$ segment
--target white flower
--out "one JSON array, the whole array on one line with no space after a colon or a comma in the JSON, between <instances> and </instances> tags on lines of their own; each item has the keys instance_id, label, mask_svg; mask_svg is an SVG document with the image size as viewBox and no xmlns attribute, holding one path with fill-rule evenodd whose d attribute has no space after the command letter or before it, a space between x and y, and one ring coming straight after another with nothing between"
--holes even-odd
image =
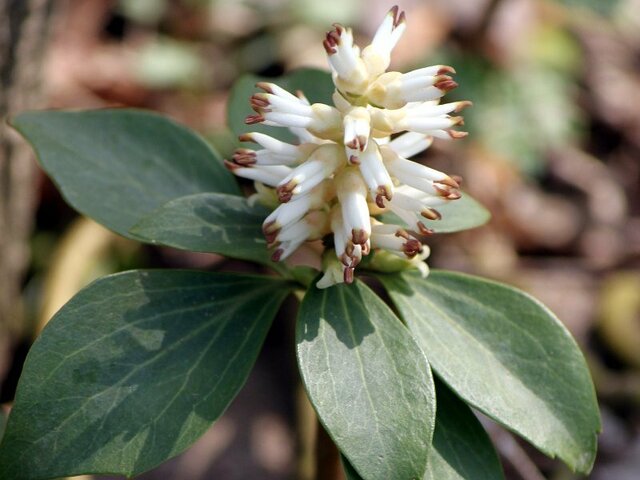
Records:
<instances>
[{"instance_id":1,"label":"white flower","mask_svg":"<svg viewBox=\"0 0 640 480\"><path fill-rule=\"evenodd\" d=\"M446 174L407 159L427 149L435 139L460 139L467 134L452 128L463 124L462 117L449 115L471 105L468 101L440 104L440 98L458 85L450 76L456 70L446 65L429 66L407 73L387 72L391 53L406 27L404 13L394 6L386 16L370 44L361 51L354 43L351 29L337 25L327 34L324 44L336 89L333 95L334 106L310 103L301 93L294 95L272 83L257 83L262 92L252 95L250 102L257 114L247 117L246 124L260 123L288 128L301 140L299 145L288 144L261 133L251 133L240 136L240 140L261 145L261 150L238 149L227 166L237 175L260 183L258 198L275 198L268 191L276 193L280 204L264 221L263 230L270 247L274 248L272 259L278 261L285 259L305 241L323 239L328 246L323 262L325 274L317 284L320 289L337 283L353 281L355 267L373 250L378 252L369 265L380 270L417 268L425 277L429 271L425 261L430 251L423 239L432 232L423 221L441 219L436 207L460 198L458 181ZM384 224L376 216L387 211L395 213L407 226Z\"/></svg>"}]
</instances>

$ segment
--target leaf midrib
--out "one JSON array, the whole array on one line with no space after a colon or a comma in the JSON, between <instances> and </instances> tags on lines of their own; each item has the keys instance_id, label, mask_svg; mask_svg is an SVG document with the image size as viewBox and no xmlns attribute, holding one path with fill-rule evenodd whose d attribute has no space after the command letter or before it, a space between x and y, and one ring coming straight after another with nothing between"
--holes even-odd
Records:
<instances>
[{"instance_id":1,"label":"leaf midrib","mask_svg":"<svg viewBox=\"0 0 640 480\"><path fill-rule=\"evenodd\" d=\"M160 353L137 366L114 384L103 390L89 397L66 418L53 430L34 441L32 445L37 445L54 434L78 414L82 412L88 404L108 392L112 391L141 370L143 368L159 360L168 354L181 346L203 330L205 330L217 321L212 317L197 328L178 340L169 347L164 349ZM227 300L207 302L202 303L198 306L179 310L184 311L196 310L221 303L233 303L232 299ZM258 292L261 292L272 289L272 285L266 285L261 288L259 287L252 290L252 295L258 296ZM219 323L221 326L226 325L233 315L237 310L237 308L230 311L224 321ZM118 330L132 326L155 317L152 315L135 322L129 323L124 327ZM29 451L25 449L22 454L17 457L13 464L22 460ZM174 311L169 311L156 316L163 316L176 312ZM99 341L112 336L115 331L106 336L103 336ZM44 380L46 381L50 378L51 374ZM259 322L254 321L254 327ZM54 445L58 442L56 438Z\"/></svg>"}]
</instances>

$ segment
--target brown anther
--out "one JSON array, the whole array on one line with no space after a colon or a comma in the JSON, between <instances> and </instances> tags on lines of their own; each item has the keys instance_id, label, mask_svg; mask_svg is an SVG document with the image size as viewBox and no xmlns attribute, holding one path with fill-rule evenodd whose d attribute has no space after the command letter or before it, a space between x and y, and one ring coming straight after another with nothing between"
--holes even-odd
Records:
<instances>
[{"instance_id":1,"label":"brown anther","mask_svg":"<svg viewBox=\"0 0 640 480\"><path fill-rule=\"evenodd\" d=\"M406 230L402 229L398 229L395 234L396 237L405 238L403 239L409 240L410 238L410 236Z\"/></svg>"},{"instance_id":2,"label":"brown anther","mask_svg":"<svg viewBox=\"0 0 640 480\"><path fill-rule=\"evenodd\" d=\"M327 39L326 38L323 42L323 46L325 50L328 55L332 55L337 53L337 50L333 44Z\"/></svg>"},{"instance_id":3,"label":"brown anther","mask_svg":"<svg viewBox=\"0 0 640 480\"><path fill-rule=\"evenodd\" d=\"M341 24L337 23L332 24L332 25L337 33L339 34L337 35L341 35L344 30L344 28Z\"/></svg>"},{"instance_id":4,"label":"brown anther","mask_svg":"<svg viewBox=\"0 0 640 480\"><path fill-rule=\"evenodd\" d=\"M345 263L345 265L349 265L351 262L355 248L355 246L353 242L348 242L345 246L345 255L347 256L348 260L347 260L343 258L343 263Z\"/></svg>"},{"instance_id":5,"label":"brown anther","mask_svg":"<svg viewBox=\"0 0 640 480\"><path fill-rule=\"evenodd\" d=\"M458 87L458 83L453 80L449 77L446 79L441 80L434 83L435 87L442 91L447 92L454 89Z\"/></svg>"},{"instance_id":6,"label":"brown anther","mask_svg":"<svg viewBox=\"0 0 640 480\"><path fill-rule=\"evenodd\" d=\"M358 148L360 151L364 151L366 147L368 142L368 138L365 136L357 136L356 139L358 144Z\"/></svg>"},{"instance_id":7,"label":"brown anther","mask_svg":"<svg viewBox=\"0 0 640 480\"><path fill-rule=\"evenodd\" d=\"M241 167L235 163L229 161L225 159L224 162L225 167L230 171L232 172L236 169Z\"/></svg>"},{"instance_id":8,"label":"brown anther","mask_svg":"<svg viewBox=\"0 0 640 480\"><path fill-rule=\"evenodd\" d=\"M464 131L448 130L447 131L447 132L452 139L460 139L465 137L468 136L468 132Z\"/></svg>"},{"instance_id":9,"label":"brown anther","mask_svg":"<svg viewBox=\"0 0 640 480\"><path fill-rule=\"evenodd\" d=\"M402 248L403 252L408 258L412 258L416 255L422 251L422 246L421 242L415 239L410 239L403 244Z\"/></svg>"},{"instance_id":10,"label":"brown anther","mask_svg":"<svg viewBox=\"0 0 640 480\"><path fill-rule=\"evenodd\" d=\"M238 140L241 142L253 142L253 136L249 133L245 133L238 136Z\"/></svg>"},{"instance_id":11,"label":"brown anther","mask_svg":"<svg viewBox=\"0 0 640 480\"><path fill-rule=\"evenodd\" d=\"M357 137L354 137L353 139L346 143L345 142L345 147L346 147L353 150L359 150L360 145Z\"/></svg>"},{"instance_id":12,"label":"brown anther","mask_svg":"<svg viewBox=\"0 0 640 480\"><path fill-rule=\"evenodd\" d=\"M363 245L362 246L362 254L366 256L367 255L370 253L370 248L371 250L370 243L368 242Z\"/></svg>"},{"instance_id":13,"label":"brown anther","mask_svg":"<svg viewBox=\"0 0 640 480\"><path fill-rule=\"evenodd\" d=\"M437 190L438 195L448 200L456 200L462 197L459 191L453 189L449 189L449 187L438 187L438 185L434 183L433 187Z\"/></svg>"},{"instance_id":14,"label":"brown anther","mask_svg":"<svg viewBox=\"0 0 640 480\"><path fill-rule=\"evenodd\" d=\"M273 94L273 91L269 83L267 82L259 82L255 84L255 87L262 89L264 92Z\"/></svg>"},{"instance_id":15,"label":"brown anther","mask_svg":"<svg viewBox=\"0 0 640 480\"><path fill-rule=\"evenodd\" d=\"M452 191L451 187L434 182L433 187L436 191L437 195L444 198L448 198Z\"/></svg>"},{"instance_id":16,"label":"brown anther","mask_svg":"<svg viewBox=\"0 0 640 480\"><path fill-rule=\"evenodd\" d=\"M459 175L451 175L451 178L459 185L461 185L463 182L463 177Z\"/></svg>"},{"instance_id":17,"label":"brown anther","mask_svg":"<svg viewBox=\"0 0 640 480\"><path fill-rule=\"evenodd\" d=\"M281 248L279 248L275 250L271 257L271 260L274 262L279 262L284 252L285 251Z\"/></svg>"},{"instance_id":18,"label":"brown anther","mask_svg":"<svg viewBox=\"0 0 640 480\"><path fill-rule=\"evenodd\" d=\"M446 198L449 200L456 200L462 197L461 193L458 191L451 191L449 195Z\"/></svg>"},{"instance_id":19,"label":"brown anther","mask_svg":"<svg viewBox=\"0 0 640 480\"><path fill-rule=\"evenodd\" d=\"M392 195L390 190L385 186L382 185L377 188L377 194L375 200L376 205L380 208L385 208L384 200L382 199L385 199L389 201L392 199Z\"/></svg>"},{"instance_id":20,"label":"brown anther","mask_svg":"<svg viewBox=\"0 0 640 480\"><path fill-rule=\"evenodd\" d=\"M426 207L419 213L423 216L423 217L428 219L429 220L441 220L442 216L438 211L432 208Z\"/></svg>"},{"instance_id":21,"label":"brown anther","mask_svg":"<svg viewBox=\"0 0 640 480\"><path fill-rule=\"evenodd\" d=\"M327 38L330 38L332 42L336 45L340 45L341 41L340 35L337 31L333 30L329 32L328 31Z\"/></svg>"},{"instance_id":22,"label":"brown anther","mask_svg":"<svg viewBox=\"0 0 640 480\"><path fill-rule=\"evenodd\" d=\"M345 253L341 257L341 261L344 266L354 268L359 264L360 260L359 256L354 256L355 247L353 243L346 244Z\"/></svg>"},{"instance_id":23,"label":"brown anther","mask_svg":"<svg viewBox=\"0 0 640 480\"><path fill-rule=\"evenodd\" d=\"M357 229L353 228L351 234L352 232L352 240L354 244L363 245L366 243L369 237L367 233L364 229Z\"/></svg>"},{"instance_id":24,"label":"brown anther","mask_svg":"<svg viewBox=\"0 0 640 480\"><path fill-rule=\"evenodd\" d=\"M405 15L404 11L400 12L399 11L399 7L396 5L389 10L388 15L391 15L393 19L393 28L397 28L400 24L405 22Z\"/></svg>"},{"instance_id":25,"label":"brown anther","mask_svg":"<svg viewBox=\"0 0 640 480\"><path fill-rule=\"evenodd\" d=\"M470 101L458 101L460 102L455 102L457 103L456 107L454 111L457 112L459 112L465 108L473 105L474 104Z\"/></svg>"},{"instance_id":26,"label":"brown anther","mask_svg":"<svg viewBox=\"0 0 640 480\"><path fill-rule=\"evenodd\" d=\"M271 105L269 101L265 94L258 94L251 95L250 100L250 105L257 113L262 113L266 111L271 111L267 108Z\"/></svg>"},{"instance_id":27,"label":"brown anther","mask_svg":"<svg viewBox=\"0 0 640 480\"><path fill-rule=\"evenodd\" d=\"M456 189L460 187L460 185L452 178L448 176L434 183L437 183L442 184Z\"/></svg>"},{"instance_id":28,"label":"brown anther","mask_svg":"<svg viewBox=\"0 0 640 480\"><path fill-rule=\"evenodd\" d=\"M437 75L454 74L456 74L457 73L455 69L453 67L444 65L437 71Z\"/></svg>"},{"instance_id":29,"label":"brown anther","mask_svg":"<svg viewBox=\"0 0 640 480\"><path fill-rule=\"evenodd\" d=\"M234 153L232 157L234 163L244 166L248 166L252 165L256 163L256 155L255 151L247 149L237 149Z\"/></svg>"},{"instance_id":30,"label":"brown anther","mask_svg":"<svg viewBox=\"0 0 640 480\"><path fill-rule=\"evenodd\" d=\"M245 120L245 124L251 125L263 122L265 119L263 115L259 114L255 114L253 115L248 115Z\"/></svg>"},{"instance_id":31,"label":"brown anther","mask_svg":"<svg viewBox=\"0 0 640 480\"><path fill-rule=\"evenodd\" d=\"M401 24L405 23L406 22L406 18L405 13L403 10L398 17L395 23L394 22L394 27L396 27L396 28Z\"/></svg>"},{"instance_id":32,"label":"brown anther","mask_svg":"<svg viewBox=\"0 0 640 480\"><path fill-rule=\"evenodd\" d=\"M266 240L269 247L274 245L276 242L279 231L279 230L275 232L272 232L264 233L264 236Z\"/></svg>"},{"instance_id":33,"label":"brown anther","mask_svg":"<svg viewBox=\"0 0 640 480\"><path fill-rule=\"evenodd\" d=\"M279 224L276 223L276 221L269 221L271 222L267 222L262 225L262 230L265 235L270 234L275 232L279 232L281 228Z\"/></svg>"},{"instance_id":34,"label":"brown anther","mask_svg":"<svg viewBox=\"0 0 640 480\"><path fill-rule=\"evenodd\" d=\"M355 269L351 267L347 267L344 271L344 283L348 284L352 284L354 280L354 271Z\"/></svg>"},{"instance_id":35,"label":"brown anther","mask_svg":"<svg viewBox=\"0 0 640 480\"><path fill-rule=\"evenodd\" d=\"M417 221L416 225L421 235L429 236L433 234L434 232L435 231L425 226L423 222Z\"/></svg>"},{"instance_id":36,"label":"brown anther","mask_svg":"<svg viewBox=\"0 0 640 480\"><path fill-rule=\"evenodd\" d=\"M453 122L452 125L464 125L464 119L462 116L459 116L455 117L450 117L450 120Z\"/></svg>"},{"instance_id":37,"label":"brown anther","mask_svg":"<svg viewBox=\"0 0 640 480\"><path fill-rule=\"evenodd\" d=\"M354 165L359 165L360 163L359 157L354 155L350 155L349 158L349 164Z\"/></svg>"},{"instance_id":38,"label":"brown anther","mask_svg":"<svg viewBox=\"0 0 640 480\"><path fill-rule=\"evenodd\" d=\"M436 86L443 82L451 81L453 80L452 77L451 77L447 75L436 75L433 80L433 84Z\"/></svg>"},{"instance_id":39,"label":"brown anther","mask_svg":"<svg viewBox=\"0 0 640 480\"><path fill-rule=\"evenodd\" d=\"M288 190L282 189L279 186L276 191L277 191L278 198L281 204L282 203L287 203L291 200L293 196L292 192Z\"/></svg>"}]
</instances>

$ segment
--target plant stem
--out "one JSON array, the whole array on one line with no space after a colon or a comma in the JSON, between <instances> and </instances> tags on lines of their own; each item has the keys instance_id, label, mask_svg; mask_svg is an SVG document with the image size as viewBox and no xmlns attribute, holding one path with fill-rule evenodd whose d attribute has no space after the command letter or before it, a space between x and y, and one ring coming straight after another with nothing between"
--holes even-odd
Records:
<instances>
[{"instance_id":1,"label":"plant stem","mask_svg":"<svg viewBox=\"0 0 640 480\"><path fill-rule=\"evenodd\" d=\"M315 480L344 480L344 475L342 470L339 452L333 441L318 420L316 439L316 446L315 450L316 472Z\"/></svg>"},{"instance_id":2,"label":"plant stem","mask_svg":"<svg viewBox=\"0 0 640 480\"><path fill-rule=\"evenodd\" d=\"M317 423L315 412L301 384L299 384L296 393L297 426L298 444L297 473L296 478L300 480L313 480L315 472L315 442Z\"/></svg>"}]
</instances>

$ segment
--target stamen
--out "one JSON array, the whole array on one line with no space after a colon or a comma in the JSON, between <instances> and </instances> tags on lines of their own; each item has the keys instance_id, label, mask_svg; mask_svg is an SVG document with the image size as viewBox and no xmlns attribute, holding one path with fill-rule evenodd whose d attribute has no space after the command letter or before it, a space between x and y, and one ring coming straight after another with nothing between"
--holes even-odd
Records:
<instances>
[{"instance_id":1,"label":"stamen","mask_svg":"<svg viewBox=\"0 0 640 480\"><path fill-rule=\"evenodd\" d=\"M256 87L261 89L267 93L269 93L273 94L274 92L272 88L272 84L271 84L267 82L259 82L255 84Z\"/></svg>"},{"instance_id":2,"label":"stamen","mask_svg":"<svg viewBox=\"0 0 640 480\"><path fill-rule=\"evenodd\" d=\"M268 108L271 104L265 94L256 93L250 97L250 105L256 112L261 113L268 111L272 111Z\"/></svg>"},{"instance_id":3,"label":"stamen","mask_svg":"<svg viewBox=\"0 0 640 480\"><path fill-rule=\"evenodd\" d=\"M265 235L270 234L276 232L280 230L280 228L276 223L275 221L271 221L263 224L262 229L262 230Z\"/></svg>"},{"instance_id":4,"label":"stamen","mask_svg":"<svg viewBox=\"0 0 640 480\"><path fill-rule=\"evenodd\" d=\"M271 260L274 262L279 262L281 258L283 253L284 253L284 249L280 248L277 248L273 253L271 257Z\"/></svg>"},{"instance_id":5,"label":"stamen","mask_svg":"<svg viewBox=\"0 0 640 480\"><path fill-rule=\"evenodd\" d=\"M444 65L440 67L441 68L437 71L437 75L443 75L448 73L452 74L456 74L457 73L455 69L453 67Z\"/></svg>"},{"instance_id":6,"label":"stamen","mask_svg":"<svg viewBox=\"0 0 640 480\"><path fill-rule=\"evenodd\" d=\"M460 185L454 179L449 176L445 176L444 178L438 180L436 183L444 184L445 185L456 189L460 188Z\"/></svg>"},{"instance_id":7,"label":"stamen","mask_svg":"<svg viewBox=\"0 0 640 480\"><path fill-rule=\"evenodd\" d=\"M245 120L245 124L250 125L264 122L265 120L264 116L260 114L254 114L252 115L248 115Z\"/></svg>"},{"instance_id":8,"label":"stamen","mask_svg":"<svg viewBox=\"0 0 640 480\"><path fill-rule=\"evenodd\" d=\"M236 169L241 168L240 165L237 164L224 159L224 165L229 171L234 172Z\"/></svg>"},{"instance_id":9,"label":"stamen","mask_svg":"<svg viewBox=\"0 0 640 480\"><path fill-rule=\"evenodd\" d=\"M287 183L283 185L278 186L276 190L278 198L281 203L287 203L292 199L293 195L293 191L298 184L298 181L292 180Z\"/></svg>"},{"instance_id":10,"label":"stamen","mask_svg":"<svg viewBox=\"0 0 640 480\"><path fill-rule=\"evenodd\" d=\"M415 239L409 239L403 244L402 248L403 252L408 258L412 258L422 251L422 246L421 242Z\"/></svg>"},{"instance_id":11,"label":"stamen","mask_svg":"<svg viewBox=\"0 0 640 480\"><path fill-rule=\"evenodd\" d=\"M392 198L392 194L386 186L380 185L377 190L377 194L375 198L375 202L378 207L383 209L385 208L384 199L388 200L389 202Z\"/></svg>"},{"instance_id":12,"label":"stamen","mask_svg":"<svg viewBox=\"0 0 640 480\"><path fill-rule=\"evenodd\" d=\"M354 268L352 267L346 267L344 271L344 283L348 284L352 284L354 280Z\"/></svg>"},{"instance_id":13,"label":"stamen","mask_svg":"<svg viewBox=\"0 0 640 480\"><path fill-rule=\"evenodd\" d=\"M232 156L233 162L239 165L245 166L254 165L256 162L256 152L252 150L248 149L237 149Z\"/></svg>"},{"instance_id":14,"label":"stamen","mask_svg":"<svg viewBox=\"0 0 640 480\"><path fill-rule=\"evenodd\" d=\"M442 91L447 92L454 89L459 86L457 82L456 82L450 77L444 76L446 77L442 79L435 83L434 84L435 87Z\"/></svg>"},{"instance_id":15,"label":"stamen","mask_svg":"<svg viewBox=\"0 0 640 480\"><path fill-rule=\"evenodd\" d=\"M460 102L456 102L456 107L454 111L457 113L458 112L459 112L465 108L472 106L474 104L470 101L458 101Z\"/></svg>"},{"instance_id":16,"label":"stamen","mask_svg":"<svg viewBox=\"0 0 640 480\"><path fill-rule=\"evenodd\" d=\"M422 235L429 236L433 234L434 232L435 231L427 227L421 222L417 222L417 224L416 224L419 231Z\"/></svg>"},{"instance_id":17,"label":"stamen","mask_svg":"<svg viewBox=\"0 0 640 480\"><path fill-rule=\"evenodd\" d=\"M281 230L278 230L274 232L263 232L266 242L267 240L268 247L271 246L275 245L277 238L278 234Z\"/></svg>"},{"instance_id":18,"label":"stamen","mask_svg":"<svg viewBox=\"0 0 640 480\"><path fill-rule=\"evenodd\" d=\"M440 220L442 219L442 215L438 211L434 209L429 207L426 207L420 212L421 216L422 216L430 220Z\"/></svg>"},{"instance_id":19,"label":"stamen","mask_svg":"<svg viewBox=\"0 0 640 480\"><path fill-rule=\"evenodd\" d=\"M469 133L465 131L447 130L447 132L452 139L458 139L465 138Z\"/></svg>"},{"instance_id":20,"label":"stamen","mask_svg":"<svg viewBox=\"0 0 640 480\"><path fill-rule=\"evenodd\" d=\"M367 232L363 229L354 229L356 228L352 229L352 239L353 243L358 245L362 245L366 244L366 243L369 238L369 236Z\"/></svg>"}]
</instances>

